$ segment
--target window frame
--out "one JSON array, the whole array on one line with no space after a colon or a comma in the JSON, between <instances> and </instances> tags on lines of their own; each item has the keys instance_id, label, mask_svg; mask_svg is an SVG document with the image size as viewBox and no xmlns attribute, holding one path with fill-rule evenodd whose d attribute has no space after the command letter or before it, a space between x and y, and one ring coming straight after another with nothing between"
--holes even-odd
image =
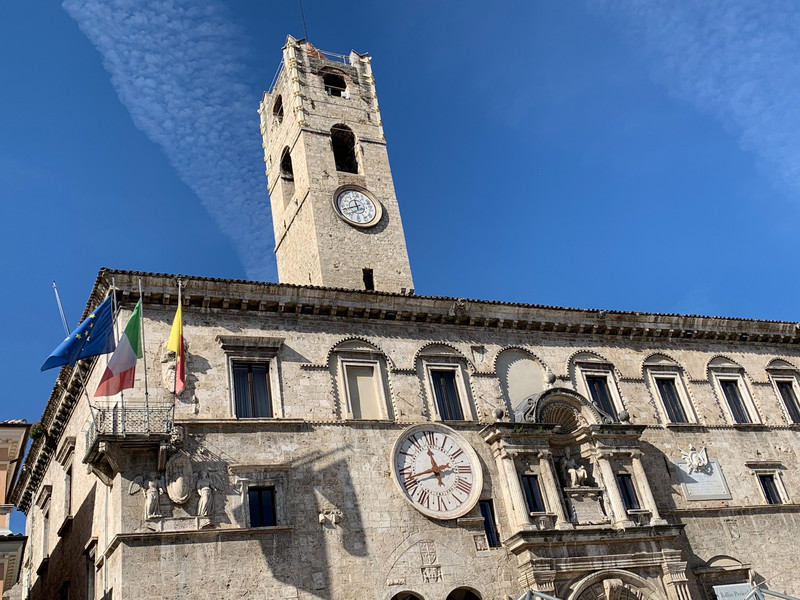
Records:
<instances>
[{"instance_id":1,"label":"window frame","mask_svg":"<svg viewBox=\"0 0 800 600\"><path fill-rule=\"evenodd\" d=\"M640 494L637 488L636 480L632 474L625 471L618 471L615 475L616 484L622 500L625 509L628 514L642 511L642 503L640 499ZM629 505L628 495L632 495L632 499L635 503L635 506ZM630 483L624 487L620 484L624 481Z\"/></svg>"},{"instance_id":2,"label":"window frame","mask_svg":"<svg viewBox=\"0 0 800 600\"><path fill-rule=\"evenodd\" d=\"M442 359L436 359L432 360L423 358L426 389L430 402L432 420L445 422L478 421L466 381L465 366L457 359L449 362ZM450 420L443 419L439 409L438 403L433 383L433 371L442 371L444 370L454 371L455 375L454 379L460 407L462 412L462 419Z\"/></svg>"},{"instance_id":3,"label":"window frame","mask_svg":"<svg viewBox=\"0 0 800 600\"><path fill-rule=\"evenodd\" d=\"M217 340L224 352L227 372L229 404L229 413L233 419L248 421L263 419L271 420L284 418L284 406L281 385L281 364L279 351L283 343L283 338L269 338L253 336L218 335ZM236 400L233 367L234 363L268 363L267 378L269 388L272 417L238 417L236 410Z\"/></svg>"},{"instance_id":4,"label":"window frame","mask_svg":"<svg viewBox=\"0 0 800 600\"><path fill-rule=\"evenodd\" d=\"M493 502L491 498L479 499L478 506L483 519L484 533L486 535L487 543L489 549L502 547L502 543L500 533ZM484 506L487 509L485 513ZM488 511L488 520L486 514Z\"/></svg>"},{"instance_id":5,"label":"window frame","mask_svg":"<svg viewBox=\"0 0 800 600\"><path fill-rule=\"evenodd\" d=\"M353 408L347 371L348 367L362 367L369 366L373 368L373 374L376 391L376 399L380 416L377 420L392 420L392 412L389 406L386 385L384 363L379 357L369 356L353 356L343 352L337 354L338 370L340 381L340 388L343 392L344 404L346 411L345 420L376 420L374 419L356 419L353 415ZM364 354L373 354L365 352Z\"/></svg>"},{"instance_id":6,"label":"window frame","mask_svg":"<svg viewBox=\"0 0 800 600\"><path fill-rule=\"evenodd\" d=\"M782 473L784 467L781 463L768 461L749 461L744 464L750 469L757 487L765 504L777 506L783 504L791 504L792 502L784 483ZM761 477L770 477L773 483L780 502L776 503L770 502L762 481Z\"/></svg>"},{"instance_id":7,"label":"window frame","mask_svg":"<svg viewBox=\"0 0 800 600\"><path fill-rule=\"evenodd\" d=\"M714 386L730 424L735 425L758 425L762 424L761 416L755 405L752 395L746 383L742 369L738 368L717 368L712 369L712 374L714 382ZM744 410L749 421L744 423L737 421L723 386L723 381L735 381Z\"/></svg>"},{"instance_id":8,"label":"window frame","mask_svg":"<svg viewBox=\"0 0 800 600\"><path fill-rule=\"evenodd\" d=\"M597 404L592 395L588 377L605 377L610 400L614 409L614 413L610 415L618 423L620 413L627 410L623 404L617 381L614 372L613 366L609 363L601 362L590 362L577 362L576 367L580 375L581 381L583 385L586 397L589 401L603 412L607 412L605 408Z\"/></svg>"},{"instance_id":9,"label":"window frame","mask_svg":"<svg viewBox=\"0 0 800 600\"><path fill-rule=\"evenodd\" d=\"M789 369L784 369L768 368L767 371L787 423L791 425L800 424L800 383L797 372ZM792 411L787 404L780 390L780 383L789 383L792 387L792 392L794 397L795 409L797 412L797 420L792 415Z\"/></svg>"},{"instance_id":10,"label":"window frame","mask_svg":"<svg viewBox=\"0 0 800 600\"><path fill-rule=\"evenodd\" d=\"M230 361L230 369L232 386L233 406L234 415L239 419L244 419L248 420L257 419L271 419L275 418L275 412L273 404L271 368L270 360L244 360L235 358ZM263 416L259 415L249 416L242 416L238 414L237 407L237 400L235 382L235 368L247 365L250 378L253 374L252 369L253 366L266 366L266 377L267 399L271 415ZM256 412L255 400L253 397L252 383L248 380L248 385L250 392L250 412Z\"/></svg>"},{"instance_id":11,"label":"window frame","mask_svg":"<svg viewBox=\"0 0 800 600\"><path fill-rule=\"evenodd\" d=\"M690 399L688 390L681 369L674 367L650 366L646 366L647 375L653 395L657 401L657 405L660 413L664 420L665 424L698 424L698 419L693 404ZM669 411L658 384L658 379L672 379L675 386L678 402L686 420L682 422L672 420L669 415Z\"/></svg>"},{"instance_id":12,"label":"window frame","mask_svg":"<svg viewBox=\"0 0 800 600\"><path fill-rule=\"evenodd\" d=\"M519 477L525 503L529 516L542 516L548 514L548 507L545 495L539 480L540 478L539 473L527 472L523 472ZM530 479L534 479L535 490L538 491L538 499L541 505L541 510L534 510L529 501L531 497L528 492L528 486L525 481Z\"/></svg>"},{"instance_id":13,"label":"window frame","mask_svg":"<svg viewBox=\"0 0 800 600\"><path fill-rule=\"evenodd\" d=\"M277 495L276 490L274 485L261 485L257 484L248 486L247 497L248 498L247 505L247 512L246 510L248 526L253 528L272 527L278 526ZM262 492L269 491L271 496L272 510L272 517L273 523L267 524L253 525L253 510L252 495L254 491L258 491L260 496Z\"/></svg>"},{"instance_id":14,"label":"window frame","mask_svg":"<svg viewBox=\"0 0 800 600\"><path fill-rule=\"evenodd\" d=\"M231 465L230 470L234 477L234 488L239 494L239 506L233 506L234 517L238 516L239 522L246 528L251 528L249 493L251 487L260 488L272 488L274 492L274 502L276 522L275 526L263 526L263 528L278 527L285 527L291 522L287 510L288 506L285 501L286 481L290 467L285 464L255 465Z\"/></svg>"}]
</instances>

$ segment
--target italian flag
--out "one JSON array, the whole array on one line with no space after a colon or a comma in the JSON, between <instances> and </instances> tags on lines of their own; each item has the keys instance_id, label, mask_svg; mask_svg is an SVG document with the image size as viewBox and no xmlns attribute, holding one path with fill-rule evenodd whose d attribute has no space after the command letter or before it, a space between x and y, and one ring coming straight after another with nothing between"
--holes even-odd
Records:
<instances>
[{"instance_id":1,"label":"italian flag","mask_svg":"<svg viewBox=\"0 0 800 600\"><path fill-rule=\"evenodd\" d=\"M174 393L176 396L184 390L186 379L184 344L182 316L182 307L180 303L180 295L179 298L179 304L174 319L166 349L175 352L176 358L175 386Z\"/></svg>"},{"instance_id":2,"label":"italian flag","mask_svg":"<svg viewBox=\"0 0 800 600\"><path fill-rule=\"evenodd\" d=\"M134 388L135 369L138 358L142 358L141 329L140 313L141 305L141 299L137 304L102 377L94 396L112 396L126 389Z\"/></svg>"}]
</instances>

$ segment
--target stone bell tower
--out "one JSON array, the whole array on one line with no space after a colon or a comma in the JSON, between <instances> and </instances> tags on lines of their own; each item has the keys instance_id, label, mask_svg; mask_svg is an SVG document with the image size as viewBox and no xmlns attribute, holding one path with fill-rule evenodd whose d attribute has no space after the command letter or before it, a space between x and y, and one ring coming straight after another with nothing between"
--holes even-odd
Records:
<instances>
[{"instance_id":1,"label":"stone bell tower","mask_svg":"<svg viewBox=\"0 0 800 600\"><path fill-rule=\"evenodd\" d=\"M283 62L272 89L264 94L259 110L274 230L279 282L285 283L395 292L412 291L413 284L400 214L394 188L371 67L371 57L353 52L346 56L323 53L307 42L289 36L283 50Z\"/></svg>"}]
</instances>

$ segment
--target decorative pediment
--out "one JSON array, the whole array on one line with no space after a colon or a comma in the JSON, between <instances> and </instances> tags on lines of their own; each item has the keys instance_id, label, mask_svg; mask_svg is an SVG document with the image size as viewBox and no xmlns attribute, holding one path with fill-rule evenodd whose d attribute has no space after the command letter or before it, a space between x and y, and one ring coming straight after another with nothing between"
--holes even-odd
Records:
<instances>
[{"instance_id":1,"label":"decorative pediment","mask_svg":"<svg viewBox=\"0 0 800 600\"><path fill-rule=\"evenodd\" d=\"M582 427L593 424L614 423L613 418L599 409L591 402L576 392L566 388L552 388L541 393L530 397L515 408L515 418L519 421L559 425L563 433L570 433Z\"/></svg>"}]
</instances>

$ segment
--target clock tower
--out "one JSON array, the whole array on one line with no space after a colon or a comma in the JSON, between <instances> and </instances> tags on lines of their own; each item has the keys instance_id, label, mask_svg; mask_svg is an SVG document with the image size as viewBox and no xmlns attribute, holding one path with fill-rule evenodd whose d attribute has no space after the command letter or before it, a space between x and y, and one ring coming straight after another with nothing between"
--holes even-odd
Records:
<instances>
[{"instance_id":1,"label":"clock tower","mask_svg":"<svg viewBox=\"0 0 800 600\"><path fill-rule=\"evenodd\" d=\"M398 204L395 194L371 66L371 57L353 51L347 56L323 53L307 42L289 36L283 50L283 61L272 88L264 94L259 110L273 222L279 281L284 283L408 293L414 288Z\"/></svg>"}]
</instances>

